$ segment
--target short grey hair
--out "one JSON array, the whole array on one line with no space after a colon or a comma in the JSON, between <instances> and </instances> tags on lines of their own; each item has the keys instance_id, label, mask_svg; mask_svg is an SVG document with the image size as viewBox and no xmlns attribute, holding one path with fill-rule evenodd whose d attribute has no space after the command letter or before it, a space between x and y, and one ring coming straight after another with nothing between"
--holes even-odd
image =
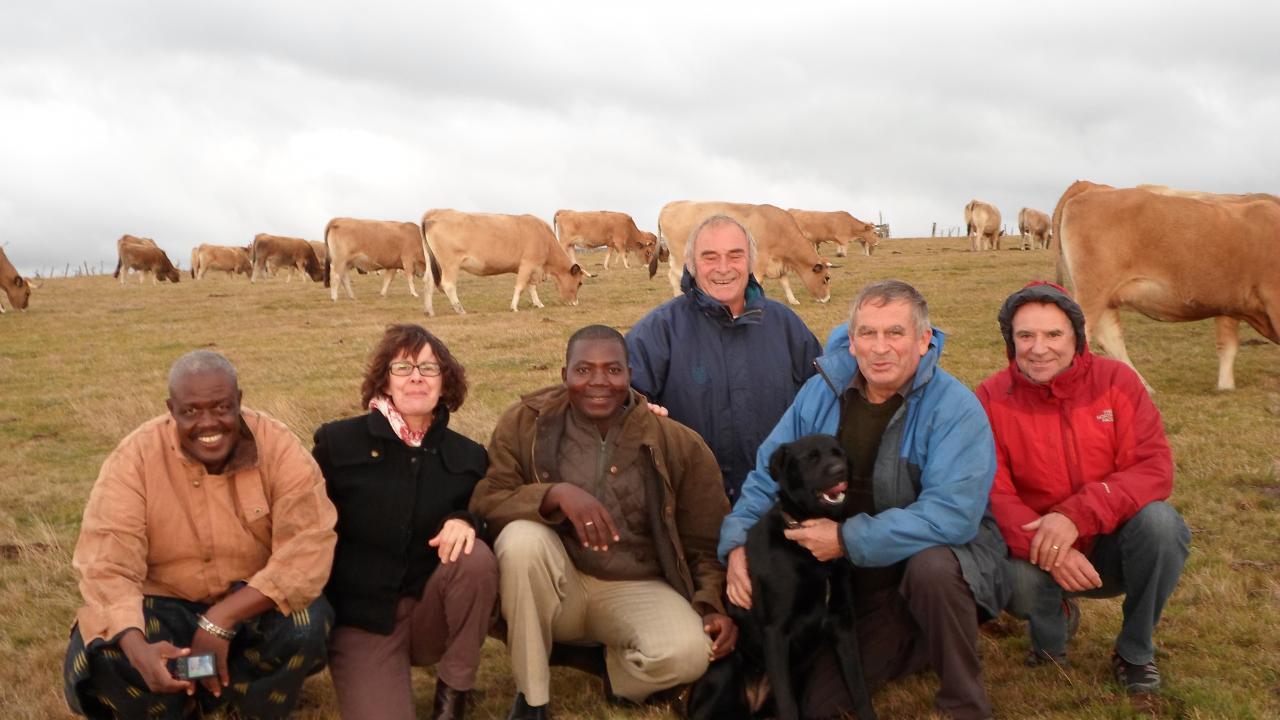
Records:
<instances>
[{"instance_id":1,"label":"short grey hair","mask_svg":"<svg viewBox=\"0 0 1280 720\"><path fill-rule=\"evenodd\" d=\"M696 240L704 230L725 225L731 225L740 229L747 239L748 263L749 272L753 272L757 253L756 241L752 234L740 221L726 214L713 214L700 222L689 235L685 248L684 266L697 281L696 266Z\"/></svg>"},{"instance_id":2,"label":"short grey hair","mask_svg":"<svg viewBox=\"0 0 1280 720\"><path fill-rule=\"evenodd\" d=\"M235 368L226 357L214 351L206 350L196 350L183 355L174 362L169 371L168 382L169 393L172 395L177 384L187 376L212 372L220 372L230 379L238 388L238 376Z\"/></svg>"},{"instance_id":3,"label":"short grey hair","mask_svg":"<svg viewBox=\"0 0 1280 720\"><path fill-rule=\"evenodd\" d=\"M856 330L856 318L859 307L869 302L876 305L883 305L895 302L906 302L910 305L912 318L916 337L922 335L931 328L927 303L922 294L910 284L896 279L888 279L875 282L863 287L851 304L849 323L850 335Z\"/></svg>"}]
</instances>

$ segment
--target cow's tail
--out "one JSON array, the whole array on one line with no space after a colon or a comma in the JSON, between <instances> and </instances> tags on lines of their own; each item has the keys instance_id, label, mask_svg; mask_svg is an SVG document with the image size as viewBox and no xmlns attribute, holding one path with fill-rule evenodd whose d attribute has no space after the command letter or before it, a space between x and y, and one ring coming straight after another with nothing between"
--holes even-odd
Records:
<instances>
[{"instance_id":1,"label":"cow's tail","mask_svg":"<svg viewBox=\"0 0 1280 720\"><path fill-rule=\"evenodd\" d=\"M328 289L331 285L331 269L333 254L333 249L330 243L329 237L335 221L331 220L326 225L323 235L323 239L326 249L326 258L324 263L323 282L323 286Z\"/></svg>"},{"instance_id":2,"label":"cow's tail","mask_svg":"<svg viewBox=\"0 0 1280 720\"><path fill-rule=\"evenodd\" d=\"M424 218L420 225L420 229L424 254L427 261L428 269L432 276L432 282L435 288L440 289L441 268L427 240L427 234L436 221Z\"/></svg>"},{"instance_id":3,"label":"cow's tail","mask_svg":"<svg viewBox=\"0 0 1280 720\"><path fill-rule=\"evenodd\" d=\"M197 273L197 265L199 249L198 246L192 249L191 262L190 277L195 280Z\"/></svg>"}]
</instances>

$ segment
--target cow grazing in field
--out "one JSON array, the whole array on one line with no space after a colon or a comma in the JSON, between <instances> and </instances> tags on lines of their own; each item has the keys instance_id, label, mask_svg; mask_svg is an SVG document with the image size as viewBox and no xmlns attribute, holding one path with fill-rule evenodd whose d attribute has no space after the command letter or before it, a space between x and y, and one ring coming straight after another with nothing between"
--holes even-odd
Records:
<instances>
[{"instance_id":1,"label":"cow grazing in field","mask_svg":"<svg viewBox=\"0 0 1280 720\"><path fill-rule=\"evenodd\" d=\"M704 219L717 213L727 215L739 221L749 230L757 245L756 260L751 272L758 278L778 278L789 304L799 304L790 286L787 271L796 273L818 302L827 302L830 298L829 264L820 257L812 244L803 234L792 216L776 206L719 202L674 201L664 206L659 215L659 238L669 247L671 255L668 276L674 296L680 295L680 280L684 267L686 248L690 233ZM656 262L650 261L650 277L656 272Z\"/></svg>"},{"instance_id":2,"label":"cow grazing in field","mask_svg":"<svg viewBox=\"0 0 1280 720\"><path fill-rule=\"evenodd\" d=\"M202 244L192 249L191 275L193 279L202 279L208 271L221 271L229 275L242 274L249 278L252 274L252 265L250 259L250 247L232 246L223 246Z\"/></svg>"},{"instance_id":3,"label":"cow grazing in field","mask_svg":"<svg viewBox=\"0 0 1280 720\"><path fill-rule=\"evenodd\" d=\"M846 258L848 245L855 239L861 244L863 256L870 256L873 250L879 243L875 225L857 219L846 211L816 211L793 209L788 209L804 236L818 249L822 243L831 242L836 244L836 256Z\"/></svg>"},{"instance_id":4,"label":"cow grazing in field","mask_svg":"<svg viewBox=\"0 0 1280 720\"><path fill-rule=\"evenodd\" d=\"M126 234L117 241L118 263L113 275L123 284L130 270L139 271L139 283L144 282L146 274L150 273L154 284L161 278L177 284L180 279L180 273L167 256L151 238L141 238Z\"/></svg>"},{"instance_id":5,"label":"cow grazing in field","mask_svg":"<svg viewBox=\"0 0 1280 720\"><path fill-rule=\"evenodd\" d=\"M556 212L553 219L554 229L559 242L572 263L576 263L575 245L587 248L607 247L603 268L608 269L610 260L615 254L621 257L624 267L629 269L628 252L642 253L648 263L645 233L639 230L631 216L625 213L612 211L576 211L561 209Z\"/></svg>"},{"instance_id":6,"label":"cow grazing in field","mask_svg":"<svg viewBox=\"0 0 1280 720\"><path fill-rule=\"evenodd\" d=\"M380 296L385 297L396 270L402 270L407 278L410 295L418 297L413 277L415 273L424 273L427 269L420 227L416 223L345 218L333 218L326 226L324 236L330 262L326 265L324 274L325 286L331 288L331 299L336 303L339 285L345 288L349 298L355 300L350 281L350 269L362 269L366 271L385 270Z\"/></svg>"},{"instance_id":7,"label":"cow grazing in field","mask_svg":"<svg viewBox=\"0 0 1280 720\"><path fill-rule=\"evenodd\" d=\"M260 277L264 277L270 269L289 268L289 273L285 281L290 283L295 271L306 274L314 281L321 281L324 276L324 269L310 243L304 239L260 233L255 236L250 248L250 256L252 267L251 282L255 282Z\"/></svg>"},{"instance_id":8,"label":"cow grazing in field","mask_svg":"<svg viewBox=\"0 0 1280 720\"><path fill-rule=\"evenodd\" d=\"M1000 250L1000 238L1003 233L1000 213L993 205L975 199L966 204L964 212L968 238L970 238L972 251L995 250Z\"/></svg>"},{"instance_id":9,"label":"cow grazing in field","mask_svg":"<svg viewBox=\"0 0 1280 720\"><path fill-rule=\"evenodd\" d=\"M546 222L532 215L510 215L469 213L446 209L436 209L424 213L421 226L423 248L430 257L429 272L433 277L424 276L424 283L431 282L425 292L424 310L429 316L434 314L432 302L435 285L445 293L457 313L462 314L464 310L457 296L456 285L459 269L481 276L511 273L517 274L510 308L517 312L520 294L527 286L532 304L539 308L543 307L536 290L536 284L546 275L553 277L563 301L576 306L578 293L585 274L580 265L572 261Z\"/></svg>"},{"instance_id":10,"label":"cow grazing in field","mask_svg":"<svg viewBox=\"0 0 1280 720\"><path fill-rule=\"evenodd\" d=\"M8 259L3 249L0 247L0 287L4 292L11 307L20 310L25 310L28 306L31 289L30 282L22 277ZM4 304L0 302L0 313L5 312Z\"/></svg>"},{"instance_id":11,"label":"cow grazing in field","mask_svg":"<svg viewBox=\"0 0 1280 720\"><path fill-rule=\"evenodd\" d=\"M1050 244L1051 232L1050 228L1051 220L1048 214L1038 210L1024 207L1020 210L1018 218L1019 230L1022 240L1022 249L1047 249Z\"/></svg>"},{"instance_id":12,"label":"cow grazing in field","mask_svg":"<svg viewBox=\"0 0 1280 720\"><path fill-rule=\"evenodd\" d=\"M1067 189L1055 210L1055 229L1064 267L1086 317L1089 338L1108 354L1132 366L1123 341L1118 310L1125 305L1155 320L1177 322L1215 318L1219 370L1217 387L1222 390L1234 389L1234 360L1239 347L1238 324L1244 320L1270 341L1280 344L1280 197L1264 194L1238 195L1155 191L1137 188L1119 189L1079 181Z\"/></svg>"}]
</instances>

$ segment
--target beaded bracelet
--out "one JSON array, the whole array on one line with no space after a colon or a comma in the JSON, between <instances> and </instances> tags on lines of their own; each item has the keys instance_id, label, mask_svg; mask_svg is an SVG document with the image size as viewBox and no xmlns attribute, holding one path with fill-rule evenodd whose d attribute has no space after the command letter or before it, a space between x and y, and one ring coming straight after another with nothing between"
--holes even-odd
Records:
<instances>
[{"instance_id":1,"label":"beaded bracelet","mask_svg":"<svg viewBox=\"0 0 1280 720\"><path fill-rule=\"evenodd\" d=\"M215 624L202 614L197 615L197 626L206 632L218 638L228 641L232 640L235 636L235 632L221 627Z\"/></svg>"}]
</instances>

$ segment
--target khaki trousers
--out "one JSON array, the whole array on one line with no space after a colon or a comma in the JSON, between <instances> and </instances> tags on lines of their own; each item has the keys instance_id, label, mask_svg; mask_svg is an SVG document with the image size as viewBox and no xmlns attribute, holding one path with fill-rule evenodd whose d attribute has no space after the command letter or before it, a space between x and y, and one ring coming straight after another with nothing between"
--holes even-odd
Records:
<instances>
[{"instance_id":1,"label":"khaki trousers","mask_svg":"<svg viewBox=\"0 0 1280 720\"><path fill-rule=\"evenodd\" d=\"M571 562L556 531L540 523L522 520L511 523L499 534L494 547L499 566L501 607L508 626L508 643L516 685L530 706L545 705L550 699L549 657L553 642L590 644L597 643L605 645L608 679L615 695L639 703L655 692L696 680L706 671L711 645L701 619L686 599L663 580L607 581L579 572Z\"/></svg>"}]
</instances>

